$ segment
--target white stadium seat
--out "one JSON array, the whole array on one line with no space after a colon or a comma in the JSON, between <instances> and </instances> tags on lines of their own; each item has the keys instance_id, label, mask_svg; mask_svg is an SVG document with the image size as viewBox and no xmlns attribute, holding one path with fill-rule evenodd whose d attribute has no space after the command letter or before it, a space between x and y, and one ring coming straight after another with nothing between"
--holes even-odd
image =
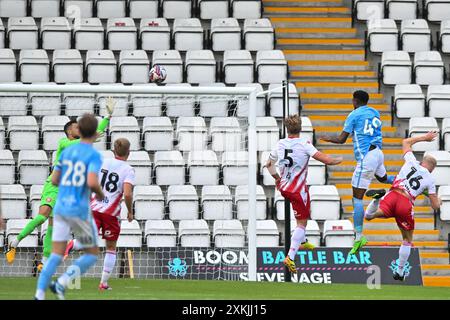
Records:
<instances>
[{"instance_id":1,"label":"white stadium seat","mask_svg":"<svg viewBox=\"0 0 450 320\"><path fill-rule=\"evenodd\" d=\"M10 17L8 20L7 29L10 49L38 49L38 28L35 21L34 17L27 17Z\"/></svg>"},{"instance_id":2,"label":"white stadium seat","mask_svg":"<svg viewBox=\"0 0 450 320\"><path fill-rule=\"evenodd\" d=\"M208 138L206 125L204 119L201 117L179 117L177 121L176 130L176 136L178 143L177 148L181 151L189 151L206 150L207 138Z\"/></svg>"},{"instance_id":3,"label":"white stadium seat","mask_svg":"<svg viewBox=\"0 0 450 320\"><path fill-rule=\"evenodd\" d=\"M42 49L50 50L61 49L71 49L71 36L72 38L71 28L68 21L66 17L45 17L41 19L40 35L42 43Z\"/></svg>"},{"instance_id":4,"label":"white stadium seat","mask_svg":"<svg viewBox=\"0 0 450 320\"><path fill-rule=\"evenodd\" d=\"M146 51L142 50L121 50L119 58L119 68L121 76L121 82L125 84L143 83L147 83L149 80L149 60Z\"/></svg>"},{"instance_id":5,"label":"white stadium seat","mask_svg":"<svg viewBox=\"0 0 450 320\"><path fill-rule=\"evenodd\" d=\"M206 95L198 95L198 99L200 107L199 110L199 115L203 117L226 117L228 114L228 108L229 100L231 100L230 96L225 95L221 96L222 95L214 95L213 97ZM225 83L200 83L199 87L207 88L216 87L214 88L221 87L225 87Z\"/></svg>"},{"instance_id":6,"label":"white stadium seat","mask_svg":"<svg viewBox=\"0 0 450 320\"><path fill-rule=\"evenodd\" d=\"M429 110L429 117L442 118L450 117L450 111L448 107L450 100L450 85L429 85L427 92L427 103Z\"/></svg>"},{"instance_id":7,"label":"white stadium seat","mask_svg":"<svg viewBox=\"0 0 450 320\"><path fill-rule=\"evenodd\" d=\"M442 121L442 137L444 144L444 150L446 151L450 151L450 117L448 118L444 118Z\"/></svg>"},{"instance_id":8,"label":"white stadium seat","mask_svg":"<svg viewBox=\"0 0 450 320\"><path fill-rule=\"evenodd\" d=\"M386 51L398 51L398 42L399 32L396 24L393 19L376 19L374 20L367 20L367 35L369 46L370 51L376 53L380 53Z\"/></svg>"},{"instance_id":9,"label":"white stadium seat","mask_svg":"<svg viewBox=\"0 0 450 320\"><path fill-rule=\"evenodd\" d=\"M257 151L272 151L275 147L279 139L279 131L276 119L273 117L257 117L256 120L257 147Z\"/></svg>"},{"instance_id":10,"label":"white stadium seat","mask_svg":"<svg viewBox=\"0 0 450 320\"><path fill-rule=\"evenodd\" d=\"M65 116L44 116L42 119L42 125L41 123L42 132L43 144L42 148L46 151L52 151L57 150L59 139L66 137L64 132L64 128L65 124L69 122L69 117Z\"/></svg>"},{"instance_id":11,"label":"white stadium seat","mask_svg":"<svg viewBox=\"0 0 450 320\"><path fill-rule=\"evenodd\" d=\"M213 52L210 50L190 50L186 52L185 65L186 74L187 82L192 84L207 83L215 83L216 79L216 61Z\"/></svg>"},{"instance_id":12,"label":"white stadium seat","mask_svg":"<svg viewBox=\"0 0 450 320\"><path fill-rule=\"evenodd\" d=\"M211 47L213 51L237 50L241 50L241 29L238 22L236 18L217 18L211 20Z\"/></svg>"},{"instance_id":13,"label":"white stadium seat","mask_svg":"<svg viewBox=\"0 0 450 320\"><path fill-rule=\"evenodd\" d=\"M263 90L262 84L258 83L237 83L235 87L254 87L256 92L257 97L256 106L256 117L264 117L266 114L266 98L265 94L260 94ZM237 102L236 116L241 117L248 117L248 111L249 103L247 99L239 99Z\"/></svg>"},{"instance_id":14,"label":"white stadium seat","mask_svg":"<svg viewBox=\"0 0 450 320\"><path fill-rule=\"evenodd\" d=\"M192 5L191 1L187 0L161 0L162 7L163 17L168 19L185 18L190 18L192 15Z\"/></svg>"},{"instance_id":15,"label":"white stadium seat","mask_svg":"<svg viewBox=\"0 0 450 320\"><path fill-rule=\"evenodd\" d=\"M414 67L415 83L422 85L439 85L444 83L445 74L444 63L440 54L438 51L424 51L420 52L416 52L414 58Z\"/></svg>"},{"instance_id":16,"label":"white stadium seat","mask_svg":"<svg viewBox=\"0 0 450 320\"><path fill-rule=\"evenodd\" d=\"M345 247L350 248L353 246L354 238L354 230L351 221L346 219L347 220L328 220L324 222L323 233L323 237L326 247Z\"/></svg>"},{"instance_id":17,"label":"white stadium seat","mask_svg":"<svg viewBox=\"0 0 450 320\"><path fill-rule=\"evenodd\" d=\"M30 188L29 202L31 210L31 214L32 218L36 217L39 211L41 200L42 193L44 185L32 185Z\"/></svg>"},{"instance_id":18,"label":"white stadium seat","mask_svg":"<svg viewBox=\"0 0 450 320\"><path fill-rule=\"evenodd\" d=\"M47 53L46 51L41 49L31 50L21 50L19 58L19 68L21 76L21 80L23 83L44 82L49 82L50 74L49 65L50 65Z\"/></svg>"},{"instance_id":19,"label":"white stadium seat","mask_svg":"<svg viewBox=\"0 0 450 320\"><path fill-rule=\"evenodd\" d=\"M257 81L262 84L279 83L287 79L287 62L285 58L284 54L282 50L258 50L256 56L256 61Z\"/></svg>"},{"instance_id":20,"label":"white stadium seat","mask_svg":"<svg viewBox=\"0 0 450 320\"><path fill-rule=\"evenodd\" d=\"M242 223L238 220L215 220L213 226L213 236L214 246L217 248L243 248L245 245L245 232L243 228Z\"/></svg>"},{"instance_id":21,"label":"white stadium seat","mask_svg":"<svg viewBox=\"0 0 450 320\"><path fill-rule=\"evenodd\" d=\"M268 104L269 104L270 116L279 118L283 116L283 94L281 85L278 83L274 83L269 85ZM289 110L288 114L299 114L300 110L299 99L299 94L296 87L294 83L288 83L289 99Z\"/></svg>"},{"instance_id":22,"label":"white stadium seat","mask_svg":"<svg viewBox=\"0 0 450 320\"><path fill-rule=\"evenodd\" d=\"M104 50L104 29L101 20L98 18L84 18L82 19L78 19L76 24L74 25L73 34L74 39L75 49L82 50Z\"/></svg>"},{"instance_id":23,"label":"white stadium seat","mask_svg":"<svg viewBox=\"0 0 450 320\"><path fill-rule=\"evenodd\" d=\"M148 185L137 185L133 191L133 199L135 214L135 219L140 220L162 220L164 216L165 203L163 194L160 186Z\"/></svg>"},{"instance_id":24,"label":"white stadium seat","mask_svg":"<svg viewBox=\"0 0 450 320\"><path fill-rule=\"evenodd\" d=\"M243 33L243 37L245 45L245 49L250 51L267 50L274 50L274 37L275 39L274 29L269 19L267 18L262 18L260 19L246 19L244 22Z\"/></svg>"},{"instance_id":25,"label":"white stadium seat","mask_svg":"<svg viewBox=\"0 0 450 320\"><path fill-rule=\"evenodd\" d=\"M308 167L308 173L306 181L307 185L325 185L326 183L326 165L321 162L316 160L311 157L309 160Z\"/></svg>"},{"instance_id":26,"label":"white stadium seat","mask_svg":"<svg viewBox=\"0 0 450 320\"><path fill-rule=\"evenodd\" d=\"M83 61L81 55L79 51L75 49L70 49L68 50L54 50L53 55L52 68L54 76L54 81L57 83L83 83L83 74L84 70Z\"/></svg>"},{"instance_id":27,"label":"white stadium seat","mask_svg":"<svg viewBox=\"0 0 450 320\"><path fill-rule=\"evenodd\" d=\"M64 0L64 16L65 16L69 18L89 18L93 17L93 12L95 1L89 0Z\"/></svg>"},{"instance_id":28,"label":"white stadium seat","mask_svg":"<svg viewBox=\"0 0 450 320\"><path fill-rule=\"evenodd\" d=\"M442 203L440 207L440 219L443 221L450 221L450 188L449 184L444 186L440 186L438 190L438 196L442 201Z\"/></svg>"},{"instance_id":29,"label":"white stadium seat","mask_svg":"<svg viewBox=\"0 0 450 320\"><path fill-rule=\"evenodd\" d=\"M224 50L223 67L224 81L226 84L247 83L253 83L254 79L254 62L250 53L248 50Z\"/></svg>"},{"instance_id":30,"label":"white stadium seat","mask_svg":"<svg viewBox=\"0 0 450 320\"><path fill-rule=\"evenodd\" d=\"M10 148L12 151L21 150L37 150L39 147L39 130L38 125L36 119L32 116L10 116L8 123L8 132L10 144Z\"/></svg>"},{"instance_id":31,"label":"white stadium seat","mask_svg":"<svg viewBox=\"0 0 450 320\"><path fill-rule=\"evenodd\" d=\"M202 26L200 20L196 18L180 18L174 20L173 27L173 31L174 49L182 51L193 50L203 50L204 35Z\"/></svg>"},{"instance_id":32,"label":"white stadium seat","mask_svg":"<svg viewBox=\"0 0 450 320\"><path fill-rule=\"evenodd\" d=\"M94 93L64 93L62 100L65 107L67 117L68 116L78 116L84 113L93 113L94 109L94 106L96 102ZM80 84L89 87L91 84L85 83ZM66 86L70 86L70 84L66 84Z\"/></svg>"},{"instance_id":33,"label":"white stadium seat","mask_svg":"<svg viewBox=\"0 0 450 320\"><path fill-rule=\"evenodd\" d=\"M133 115L136 117L157 117L161 116L162 112L162 108L163 94L133 94L129 97L133 106ZM155 87L158 86L154 83L144 83L146 84L140 83L142 84L135 84L132 86L139 87Z\"/></svg>"},{"instance_id":34,"label":"white stadium seat","mask_svg":"<svg viewBox=\"0 0 450 320\"><path fill-rule=\"evenodd\" d=\"M110 123L111 147L112 151L114 148L114 142L119 138L127 138L130 142L130 150L135 151L140 149L140 129L136 118L127 116L125 117L111 117Z\"/></svg>"},{"instance_id":35,"label":"white stadium seat","mask_svg":"<svg viewBox=\"0 0 450 320\"><path fill-rule=\"evenodd\" d=\"M5 147L6 132L5 127L3 121L3 120L0 116L0 150L4 149Z\"/></svg>"},{"instance_id":36,"label":"white stadium seat","mask_svg":"<svg viewBox=\"0 0 450 320\"><path fill-rule=\"evenodd\" d=\"M275 188L274 199L274 206L276 213L276 219L280 221L284 221L285 219L285 199L281 194L279 190ZM290 204L290 210L291 226L296 224L297 223L292 224L292 220L296 221L295 220L292 204Z\"/></svg>"},{"instance_id":37,"label":"white stadium seat","mask_svg":"<svg viewBox=\"0 0 450 320\"><path fill-rule=\"evenodd\" d=\"M15 163L12 152L9 150L0 150L0 169L2 173L0 176L0 184L3 185L7 185L14 184L15 182Z\"/></svg>"},{"instance_id":38,"label":"white stadium seat","mask_svg":"<svg viewBox=\"0 0 450 320\"><path fill-rule=\"evenodd\" d=\"M424 6L426 11L426 17L424 12L424 16L428 21L432 22L436 22L444 20L450 19L450 1L448 0L424 0Z\"/></svg>"},{"instance_id":39,"label":"white stadium seat","mask_svg":"<svg viewBox=\"0 0 450 320\"><path fill-rule=\"evenodd\" d=\"M387 85L406 84L410 84L412 81L412 63L410 59L409 54L405 51L387 51L382 53L381 64L382 78L383 84Z\"/></svg>"},{"instance_id":40,"label":"white stadium seat","mask_svg":"<svg viewBox=\"0 0 450 320\"><path fill-rule=\"evenodd\" d=\"M134 22L133 18L111 18L107 20L106 37L108 44L108 49L113 50L137 50L137 29Z\"/></svg>"},{"instance_id":41,"label":"white stadium seat","mask_svg":"<svg viewBox=\"0 0 450 320\"><path fill-rule=\"evenodd\" d=\"M127 0L96 0L97 17L104 19L125 17L126 15Z\"/></svg>"},{"instance_id":42,"label":"white stadium seat","mask_svg":"<svg viewBox=\"0 0 450 320\"><path fill-rule=\"evenodd\" d=\"M275 220L256 220L256 247L279 247L280 236Z\"/></svg>"},{"instance_id":43,"label":"white stadium seat","mask_svg":"<svg viewBox=\"0 0 450 320\"><path fill-rule=\"evenodd\" d=\"M424 134L432 130L439 131L436 119L431 117L412 117L409 122L409 136L412 137ZM432 151L439 150L439 139L434 140L436 141L428 142L423 141L416 143L412 146L412 150L421 152L428 151Z\"/></svg>"},{"instance_id":44,"label":"white stadium seat","mask_svg":"<svg viewBox=\"0 0 450 320\"><path fill-rule=\"evenodd\" d=\"M216 117L212 118L211 117L209 134L212 140L212 150L216 152L231 151L239 151L243 149L241 143L241 129L239 125L238 119L234 117Z\"/></svg>"},{"instance_id":45,"label":"white stadium seat","mask_svg":"<svg viewBox=\"0 0 450 320\"><path fill-rule=\"evenodd\" d=\"M396 85L394 92L394 104L396 112L396 116L400 118L422 117L425 116L425 97L420 86L417 84L405 84L400 85Z\"/></svg>"},{"instance_id":46,"label":"white stadium seat","mask_svg":"<svg viewBox=\"0 0 450 320\"><path fill-rule=\"evenodd\" d=\"M129 0L129 3L130 17L135 19L144 18L154 18L158 17L159 4L159 0Z\"/></svg>"},{"instance_id":47,"label":"white stadium seat","mask_svg":"<svg viewBox=\"0 0 450 320\"><path fill-rule=\"evenodd\" d=\"M413 19L417 19L418 9L418 0L386 0L386 8L388 12L388 18L398 20Z\"/></svg>"},{"instance_id":48,"label":"white stadium seat","mask_svg":"<svg viewBox=\"0 0 450 320\"><path fill-rule=\"evenodd\" d=\"M168 151L173 149L173 142L174 132L172 124L168 117L145 117L143 123L144 147L145 151Z\"/></svg>"},{"instance_id":49,"label":"white stadium seat","mask_svg":"<svg viewBox=\"0 0 450 320\"><path fill-rule=\"evenodd\" d=\"M142 244L142 232L139 225L138 221L134 220L131 222L124 220L121 223L121 228L120 235L117 242L117 248L141 248Z\"/></svg>"},{"instance_id":50,"label":"white stadium seat","mask_svg":"<svg viewBox=\"0 0 450 320\"><path fill-rule=\"evenodd\" d=\"M179 83L183 82L183 62L180 55L179 51L175 50L154 50L152 57L152 65L159 65L165 68L167 73L167 76L164 82L169 84L172 83Z\"/></svg>"},{"instance_id":51,"label":"white stadium seat","mask_svg":"<svg viewBox=\"0 0 450 320\"><path fill-rule=\"evenodd\" d=\"M248 185L240 185L236 187L234 200L237 213L236 215L237 219L242 220L248 220L249 216L248 201ZM266 219L267 215L267 198L265 194L262 186L258 185L256 187L256 219L262 220Z\"/></svg>"},{"instance_id":52,"label":"white stadium seat","mask_svg":"<svg viewBox=\"0 0 450 320\"><path fill-rule=\"evenodd\" d=\"M44 150L23 150L19 152L18 158L19 180L22 185L31 185L41 183L47 179L49 172L49 161L46 154Z\"/></svg>"},{"instance_id":53,"label":"white stadium seat","mask_svg":"<svg viewBox=\"0 0 450 320\"><path fill-rule=\"evenodd\" d=\"M27 114L28 94L25 92L0 92L0 116L24 116Z\"/></svg>"},{"instance_id":54,"label":"white stadium seat","mask_svg":"<svg viewBox=\"0 0 450 320\"><path fill-rule=\"evenodd\" d=\"M224 185L219 185L211 186L207 185L202 187L201 200L202 207L203 209L202 214L202 218L206 220L230 220L233 218L232 205L233 205L231 193L228 186Z\"/></svg>"},{"instance_id":55,"label":"white stadium seat","mask_svg":"<svg viewBox=\"0 0 450 320\"><path fill-rule=\"evenodd\" d=\"M168 206L169 210L169 218L172 220L186 220L197 219L199 218L198 197L194 186L190 185L170 185L167 190L167 195L166 202Z\"/></svg>"},{"instance_id":56,"label":"white stadium seat","mask_svg":"<svg viewBox=\"0 0 450 320\"><path fill-rule=\"evenodd\" d=\"M303 137L307 138L310 142L313 142L314 140L314 129L311 121L310 118L304 116L302 117L301 118L301 124L302 122L300 136Z\"/></svg>"},{"instance_id":57,"label":"white stadium seat","mask_svg":"<svg viewBox=\"0 0 450 320\"><path fill-rule=\"evenodd\" d=\"M6 224L6 237L9 243L11 243L28 223L32 220L28 219L9 219ZM38 232L37 228L32 231L30 235L23 239L18 245L19 248L38 248Z\"/></svg>"},{"instance_id":58,"label":"white stadium seat","mask_svg":"<svg viewBox=\"0 0 450 320\"><path fill-rule=\"evenodd\" d=\"M219 184L219 165L215 151L208 150L203 151L191 151L189 154L187 163L189 171L189 184L196 186L211 185L215 185Z\"/></svg>"},{"instance_id":59,"label":"white stadium seat","mask_svg":"<svg viewBox=\"0 0 450 320\"><path fill-rule=\"evenodd\" d=\"M156 185L183 185L185 182L185 161L182 156L181 152L177 151L156 151L154 159L154 164L156 180Z\"/></svg>"},{"instance_id":60,"label":"white stadium seat","mask_svg":"<svg viewBox=\"0 0 450 320\"><path fill-rule=\"evenodd\" d=\"M261 169L262 177L262 184L265 186L275 186L275 181L267 169L262 169L265 165L268 159L271 152L269 151L264 151L260 153L259 162L259 164ZM276 166L277 171L278 173L278 169Z\"/></svg>"},{"instance_id":61,"label":"white stadium seat","mask_svg":"<svg viewBox=\"0 0 450 320\"><path fill-rule=\"evenodd\" d=\"M448 20L442 21L441 24L439 37L440 47L441 52L445 54L449 54L450 52L450 18L449 16Z\"/></svg>"},{"instance_id":62,"label":"white stadium seat","mask_svg":"<svg viewBox=\"0 0 450 320\"><path fill-rule=\"evenodd\" d=\"M176 231L173 222L170 220L147 220L145 224L145 234L146 244L148 248L167 247L176 247Z\"/></svg>"},{"instance_id":63,"label":"white stadium seat","mask_svg":"<svg viewBox=\"0 0 450 320\"><path fill-rule=\"evenodd\" d=\"M432 175L435 181L436 186L448 185L449 183L448 177L450 176L450 153L446 151L425 151L424 156L430 155L435 158L437 162L436 166L432 173Z\"/></svg>"},{"instance_id":64,"label":"white stadium seat","mask_svg":"<svg viewBox=\"0 0 450 320\"><path fill-rule=\"evenodd\" d=\"M254 18L252 19L260 18L261 16L262 6L262 2L259 0L231 0L231 7L233 15L234 18L241 19Z\"/></svg>"},{"instance_id":65,"label":"white stadium seat","mask_svg":"<svg viewBox=\"0 0 450 320\"><path fill-rule=\"evenodd\" d=\"M5 41L6 37L5 32L5 28L3 23L0 18L0 48L5 48Z\"/></svg>"},{"instance_id":66,"label":"white stadium seat","mask_svg":"<svg viewBox=\"0 0 450 320\"><path fill-rule=\"evenodd\" d=\"M33 116L60 115L61 99L61 93L45 92L31 92L29 95L31 106ZM51 85L57 85L54 83L47 83Z\"/></svg>"},{"instance_id":67,"label":"white stadium seat","mask_svg":"<svg viewBox=\"0 0 450 320\"><path fill-rule=\"evenodd\" d=\"M198 0L198 6L200 13L200 18L205 19L224 18L229 17L229 0Z\"/></svg>"},{"instance_id":68,"label":"white stadium seat","mask_svg":"<svg viewBox=\"0 0 450 320\"><path fill-rule=\"evenodd\" d=\"M181 220L179 223L179 230L178 234L179 240L181 247L210 247L210 231L207 222L204 220Z\"/></svg>"},{"instance_id":69,"label":"white stadium seat","mask_svg":"<svg viewBox=\"0 0 450 320\"><path fill-rule=\"evenodd\" d=\"M385 15L385 5L384 0L354 0L354 8L357 20L364 21L372 19L382 19Z\"/></svg>"},{"instance_id":70,"label":"white stadium seat","mask_svg":"<svg viewBox=\"0 0 450 320\"><path fill-rule=\"evenodd\" d=\"M27 7L28 1L26 0L1 0L0 3L0 17L2 18L13 17L23 17L27 16Z\"/></svg>"},{"instance_id":71,"label":"white stadium seat","mask_svg":"<svg viewBox=\"0 0 450 320\"><path fill-rule=\"evenodd\" d=\"M26 217L27 209L27 198L24 187L19 184L15 184L11 185L0 185L0 205L3 219L23 219Z\"/></svg>"},{"instance_id":72,"label":"white stadium seat","mask_svg":"<svg viewBox=\"0 0 450 320\"><path fill-rule=\"evenodd\" d=\"M222 159L221 166L223 174L223 184L226 185L232 186L248 184L248 152L244 151L227 151L222 154Z\"/></svg>"},{"instance_id":73,"label":"white stadium seat","mask_svg":"<svg viewBox=\"0 0 450 320\"><path fill-rule=\"evenodd\" d=\"M129 101L129 97L127 93L121 94L110 94L102 93L97 95L97 101L99 105L99 113L102 117L107 115L106 104L108 97L110 97L114 100L116 104L114 109L113 116L127 116L128 114ZM112 86L122 87L125 86L121 83L113 83Z\"/></svg>"},{"instance_id":74,"label":"white stadium seat","mask_svg":"<svg viewBox=\"0 0 450 320\"><path fill-rule=\"evenodd\" d=\"M17 64L16 59L14 53L12 49L0 49L0 81L1 83L10 82L14 82L17 80L16 75L16 67L17 69L16 62Z\"/></svg>"},{"instance_id":75,"label":"white stadium seat","mask_svg":"<svg viewBox=\"0 0 450 320\"><path fill-rule=\"evenodd\" d=\"M115 83L117 80L117 62L112 51L108 50L88 50L86 56L85 64L85 68L87 72L87 81L92 84L101 83Z\"/></svg>"},{"instance_id":76,"label":"white stadium seat","mask_svg":"<svg viewBox=\"0 0 450 320\"><path fill-rule=\"evenodd\" d=\"M169 50L171 43L171 31L168 23L165 18L146 18L141 19L139 31L139 36L141 40L141 45L142 49L147 50Z\"/></svg>"},{"instance_id":77,"label":"white stadium seat","mask_svg":"<svg viewBox=\"0 0 450 320\"><path fill-rule=\"evenodd\" d=\"M316 220L335 220L339 219L340 215L340 197L336 186L332 185L325 185L321 186L311 186L309 189L311 204L311 219Z\"/></svg>"},{"instance_id":78,"label":"white stadium seat","mask_svg":"<svg viewBox=\"0 0 450 320\"><path fill-rule=\"evenodd\" d=\"M150 185L152 182L152 164L148 152L144 151L131 151L129 157L126 161L131 165L135 172L135 185Z\"/></svg>"},{"instance_id":79,"label":"white stadium seat","mask_svg":"<svg viewBox=\"0 0 450 320\"><path fill-rule=\"evenodd\" d=\"M31 0L30 3L31 12L31 16L40 18L45 17L58 17L60 14L60 6L62 1L60 0Z\"/></svg>"},{"instance_id":80,"label":"white stadium seat","mask_svg":"<svg viewBox=\"0 0 450 320\"><path fill-rule=\"evenodd\" d=\"M427 51L431 50L431 31L426 20L422 19L416 19L412 20L403 20L401 24L401 37L402 49L403 51L412 52Z\"/></svg>"}]
</instances>

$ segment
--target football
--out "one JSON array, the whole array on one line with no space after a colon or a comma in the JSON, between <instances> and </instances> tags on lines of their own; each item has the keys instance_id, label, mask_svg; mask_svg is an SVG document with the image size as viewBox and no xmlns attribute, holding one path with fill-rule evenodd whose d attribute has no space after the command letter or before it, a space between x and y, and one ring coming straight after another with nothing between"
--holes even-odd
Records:
<instances>
[{"instance_id":1,"label":"football","mask_svg":"<svg viewBox=\"0 0 450 320\"><path fill-rule=\"evenodd\" d=\"M151 69L149 73L149 81L153 83L161 83L166 79L167 73L164 67L158 65L154 65Z\"/></svg>"}]
</instances>

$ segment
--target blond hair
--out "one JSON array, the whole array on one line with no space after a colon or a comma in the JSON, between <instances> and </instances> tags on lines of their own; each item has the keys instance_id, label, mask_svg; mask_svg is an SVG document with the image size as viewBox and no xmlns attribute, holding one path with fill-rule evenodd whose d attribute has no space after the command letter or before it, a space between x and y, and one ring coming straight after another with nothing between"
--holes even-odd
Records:
<instances>
[{"instance_id":1,"label":"blond hair","mask_svg":"<svg viewBox=\"0 0 450 320\"><path fill-rule=\"evenodd\" d=\"M301 130L301 123L302 125L301 117L297 114L293 115L291 115L287 117L284 119L284 123L286 127L288 134L299 134Z\"/></svg>"},{"instance_id":2,"label":"blond hair","mask_svg":"<svg viewBox=\"0 0 450 320\"><path fill-rule=\"evenodd\" d=\"M430 155L426 155L425 157L424 155L422 162L429 164L433 169L437 166L437 161L434 157Z\"/></svg>"}]
</instances>

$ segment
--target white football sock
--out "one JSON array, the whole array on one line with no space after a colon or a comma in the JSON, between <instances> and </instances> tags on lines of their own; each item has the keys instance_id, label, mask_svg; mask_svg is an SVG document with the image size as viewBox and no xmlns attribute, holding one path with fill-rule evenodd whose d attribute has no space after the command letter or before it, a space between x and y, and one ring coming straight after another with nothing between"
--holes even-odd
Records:
<instances>
[{"instance_id":1,"label":"white football sock","mask_svg":"<svg viewBox=\"0 0 450 320\"><path fill-rule=\"evenodd\" d=\"M360 241L362 236L362 233L360 232L356 232L355 235L355 241Z\"/></svg>"},{"instance_id":2,"label":"white football sock","mask_svg":"<svg viewBox=\"0 0 450 320\"><path fill-rule=\"evenodd\" d=\"M404 267L406 264L410 255L411 249L411 243L406 241L403 241L402 245L400 247L399 252L399 256L398 271L399 275L403 276L404 272Z\"/></svg>"},{"instance_id":3,"label":"white football sock","mask_svg":"<svg viewBox=\"0 0 450 320\"><path fill-rule=\"evenodd\" d=\"M40 289L37 289L36 293L35 294L35 298L37 298L39 300L45 300L45 291Z\"/></svg>"},{"instance_id":4,"label":"white football sock","mask_svg":"<svg viewBox=\"0 0 450 320\"><path fill-rule=\"evenodd\" d=\"M378 210L380 199L373 199L369 204L366 209L365 213L365 217L371 218L374 213Z\"/></svg>"},{"instance_id":5,"label":"white football sock","mask_svg":"<svg viewBox=\"0 0 450 320\"><path fill-rule=\"evenodd\" d=\"M114 268L116 260L116 252L114 251L106 251L105 257L104 260L104 265L101 279L101 283L106 285L108 281Z\"/></svg>"},{"instance_id":6,"label":"white football sock","mask_svg":"<svg viewBox=\"0 0 450 320\"><path fill-rule=\"evenodd\" d=\"M291 240L291 244L290 249L288 254L292 261L293 260L294 260L299 248L300 244L304 242L305 242L305 227L303 226L297 226L292 235Z\"/></svg>"},{"instance_id":7,"label":"white football sock","mask_svg":"<svg viewBox=\"0 0 450 320\"><path fill-rule=\"evenodd\" d=\"M83 249L83 248L80 242L76 239L74 239L73 242L73 250L77 250L78 251Z\"/></svg>"}]
</instances>

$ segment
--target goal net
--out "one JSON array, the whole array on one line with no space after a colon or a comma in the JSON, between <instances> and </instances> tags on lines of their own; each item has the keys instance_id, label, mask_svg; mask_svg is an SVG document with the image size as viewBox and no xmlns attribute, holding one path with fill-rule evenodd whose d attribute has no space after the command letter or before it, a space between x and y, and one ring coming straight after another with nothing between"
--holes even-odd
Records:
<instances>
[{"instance_id":1,"label":"goal net","mask_svg":"<svg viewBox=\"0 0 450 320\"><path fill-rule=\"evenodd\" d=\"M48 222L40 226L19 243L14 263L8 265L4 254L9 243L14 240L26 224L38 214L43 186L54 162L59 139L65 137L63 129L68 120L92 112L100 118L106 115L106 102L109 96L115 100L115 110L104 135L95 144L95 148L101 152L104 158L113 157L113 142L119 138L127 138L131 144L131 153L128 162L135 168L136 180L133 199L134 221L127 221L127 209L122 203L121 222L121 234L118 241L118 257L113 277L123 277L161 279L201 279L256 280L256 183L257 167L256 136L256 95L252 87L199 87L140 85L128 86L106 85L46 85L1 84L0 89L0 191L1 211L7 227L0 231L0 276L36 276L38 263L42 260L43 242L47 230ZM100 240L101 252L97 264L85 276L100 277L103 267L104 241ZM74 252L63 263L57 273L62 272L82 253Z\"/></svg>"}]
</instances>

